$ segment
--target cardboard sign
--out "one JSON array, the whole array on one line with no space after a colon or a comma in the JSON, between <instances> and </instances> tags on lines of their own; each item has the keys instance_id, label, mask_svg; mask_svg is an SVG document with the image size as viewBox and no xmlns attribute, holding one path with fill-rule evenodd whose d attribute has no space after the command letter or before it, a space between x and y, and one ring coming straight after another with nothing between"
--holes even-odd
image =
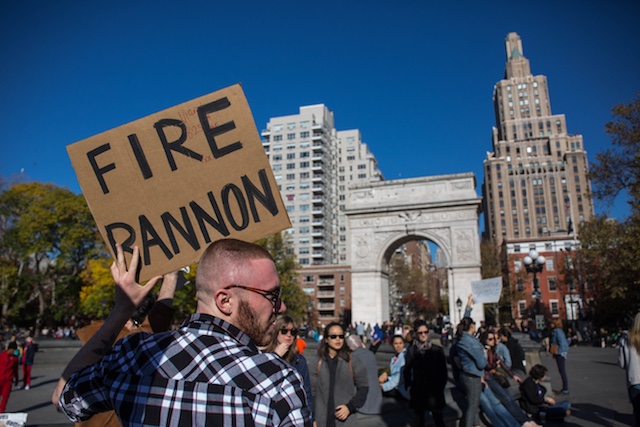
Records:
<instances>
[{"instance_id":1,"label":"cardboard sign","mask_svg":"<svg viewBox=\"0 0 640 427\"><path fill-rule=\"evenodd\" d=\"M496 303L499 301L502 289L502 277L496 277L494 278L486 279L478 281L474 281L471 283L474 302L481 303Z\"/></svg>"},{"instance_id":2,"label":"cardboard sign","mask_svg":"<svg viewBox=\"0 0 640 427\"><path fill-rule=\"evenodd\" d=\"M141 261L140 281L145 281L157 275L166 273L196 262L209 243L227 237L253 241L291 226L268 160L261 143L250 109L240 85L238 84L138 120L68 146L67 150L85 197L102 236L115 256L115 243L123 244L128 263L134 246L140 247Z\"/></svg>"}]
</instances>

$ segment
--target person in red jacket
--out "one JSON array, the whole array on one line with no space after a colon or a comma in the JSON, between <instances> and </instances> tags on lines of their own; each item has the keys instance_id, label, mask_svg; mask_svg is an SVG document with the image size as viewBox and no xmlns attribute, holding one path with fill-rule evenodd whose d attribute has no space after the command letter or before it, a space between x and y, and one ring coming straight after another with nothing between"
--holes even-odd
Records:
<instances>
[{"instance_id":1,"label":"person in red jacket","mask_svg":"<svg viewBox=\"0 0 640 427\"><path fill-rule=\"evenodd\" d=\"M14 354L14 350L2 350L0 353L0 413L5 413L6 408L11 391L15 371L18 365L18 357Z\"/></svg>"}]
</instances>

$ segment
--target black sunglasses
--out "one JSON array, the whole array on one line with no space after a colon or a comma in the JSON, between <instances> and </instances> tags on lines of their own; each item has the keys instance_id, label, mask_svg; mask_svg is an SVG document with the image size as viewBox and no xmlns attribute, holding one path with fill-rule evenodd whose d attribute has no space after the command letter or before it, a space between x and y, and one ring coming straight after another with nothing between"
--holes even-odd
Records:
<instances>
[{"instance_id":1,"label":"black sunglasses","mask_svg":"<svg viewBox=\"0 0 640 427\"><path fill-rule=\"evenodd\" d=\"M296 337L298 333L298 329L296 328L289 329L285 328L281 328L280 330L280 334L284 335L288 335L286 334L289 333L294 337Z\"/></svg>"},{"instance_id":2,"label":"black sunglasses","mask_svg":"<svg viewBox=\"0 0 640 427\"><path fill-rule=\"evenodd\" d=\"M345 337L344 333L339 335L329 335L328 337L331 339L344 339Z\"/></svg>"},{"instance_id":3,"label":"black sunglasses","mask_svg":"<svg viewBox=\"0 0 640 427\"><path fill-rule=\"evenodd\" d=\"M268 291L260 289L233 284L223 288L225 289L238 288L250 291L261 295L271 302L273 306L274 313L279 313L282 304L281 295L281 288L277 288L276 290Z\"/></svg>"}]
</instances>

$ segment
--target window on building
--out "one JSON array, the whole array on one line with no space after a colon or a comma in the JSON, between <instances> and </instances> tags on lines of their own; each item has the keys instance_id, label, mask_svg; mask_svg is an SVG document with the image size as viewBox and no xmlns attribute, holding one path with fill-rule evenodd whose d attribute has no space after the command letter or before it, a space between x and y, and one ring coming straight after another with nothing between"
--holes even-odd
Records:
<instances>
[{"instance_id":1,"label":"window on building","mask_svg":"<svg viewBox=\"0 0 640 427\"><path fill-rule=\"evenodd\" d=\"M518 301L517 309L518 307L518 312L517 314L519 318L521 318L525 316L527 312L526 303L526 301L524 300L523 300Z\"/></svg>"},{"instance_id":2,"label":"window on building","mask_svg":"<svg viewBox=\"0 0 640 427\"><path fill-rule=\"evenodd\" d=\"M549 302L550 306L550 310L553 317L559 317L559 305L558 300L550 300Z\"/></svg>"},{"instance_id":3,"label":"window on building","mask_svg":"<svg viewBox=\"0 0 640 427\"><path fill-rule=\"evenodd\" d=\"M552 258L548 258L547 260L546 258L546 267L547 271L554 271L554 261Z\"/></svg>"},{"instance_id":4,"label":"window on building","mask_svg":"<svg viewBox=\"0 0 640 427\"><path fill-rule=\"evenodd\" d=\"M557 291L557 286L556 279L552 277L548 278L548 284L549 290L550 292L554 292Z\"/></svg>"},{"instance_id":5,"label":"window on building","mask_svg":"<svg viewBox=\"0 0 640 427\"><path fill-rule=\"evenodd\" d=\"M288 133L287 135L287 139L290 140L296 139L295 138L295 133Z\"/></svg>"},{"instance_id":6,"label":"window on building","mask_svg":"<svg viewBox=\"0 0 640 427\"><path fill-rule=\"evenodd\" d=\"M525 279L519 278L516 283L516 291L519 292L524 292L525 289L524 280Z\"/></svg>"},{"instance_id":7,"label":"window on building","mask_svg":"<svg viewBox=\"0 0 640 427\"><path fill-rule=\"evenodd\" d=\"M514 260L514 272L520 272L522 269L522 260Z\"/></svg>"}]
</instances>

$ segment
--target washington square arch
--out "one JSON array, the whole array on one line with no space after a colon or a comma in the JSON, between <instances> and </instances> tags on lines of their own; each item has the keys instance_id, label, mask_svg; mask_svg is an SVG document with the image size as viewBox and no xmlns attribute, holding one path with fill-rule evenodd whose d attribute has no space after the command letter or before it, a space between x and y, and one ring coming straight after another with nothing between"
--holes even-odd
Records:
<instances>
[{"instance_id":1,"label":"washington square arch","mask_svg":"<svg viewBox=\"0 0 640 427\"><path fill-rule=\"evenodd\" d=\"M352 271L352 316L354 320L372 324L389 319L389 283L387 265L395 249L402 244L412 240L429 240L438 245L446 257L449 311L452 323L456 324L460 320L456 304L458 298L465 303L471 290L471 281L481 280L478 222L481 200L475 192L475 175L471 173L456 174L376 182L351 187L345 210L350 234L349 254ZM484 319L482 305L476 304L473 308L473 317L477 322Z\"/></svg>"}]
</instances>

